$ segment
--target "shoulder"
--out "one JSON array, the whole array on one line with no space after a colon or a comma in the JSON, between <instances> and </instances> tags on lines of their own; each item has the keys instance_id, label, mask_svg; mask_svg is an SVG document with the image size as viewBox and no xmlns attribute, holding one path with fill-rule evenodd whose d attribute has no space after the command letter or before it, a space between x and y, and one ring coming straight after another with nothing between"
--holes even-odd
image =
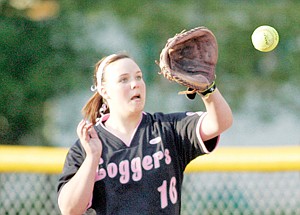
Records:
<instances>
[{"instance_id":1,"label":"shoulder","mask_svg":"<svg viewBox=\"0 0 300 215\"><path fill-rule=\"evenodd\" d=\"M168 122L172 122L184 119L185 118L195 117L198 118L201 116L203 116L205 112L181 112L167 113L167 114L160 112L157 112L153 113L145 113L145 116L147 120L156 121Z\"/></svg>"},{"instance_id":2,"label":"shoulder","mask_svg":"<svg viewBox=\"0 0 300 215\"><path fill-rule=\"evenodd\" d=\"M69 161L73 160L73 162L76 160L80 162L84 160L85 156L86 156L85 151L82 146L79 139L69 148L69 150L67 156L67 161Z\"/></svg>"}]
</instances>

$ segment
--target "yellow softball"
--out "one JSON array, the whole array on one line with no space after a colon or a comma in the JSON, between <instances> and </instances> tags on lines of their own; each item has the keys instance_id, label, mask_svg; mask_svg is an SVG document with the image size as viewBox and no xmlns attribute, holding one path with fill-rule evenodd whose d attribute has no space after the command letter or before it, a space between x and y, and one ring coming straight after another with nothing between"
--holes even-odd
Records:
<instances>
[{"instance_id":1,"label":"yellow softball","mask_svg":"<svg viewBox=\"0 0 300 215\"><path fill-rule=\"evenodd\" d=\"M279 40L279 35L275 28L274 28L270 26L264 25L265 26L261 26L255 29L251 37L252 41L252 43L256 49L263 52L267 52L271 51L277 47Z\"/></svg>"}]
</instances>

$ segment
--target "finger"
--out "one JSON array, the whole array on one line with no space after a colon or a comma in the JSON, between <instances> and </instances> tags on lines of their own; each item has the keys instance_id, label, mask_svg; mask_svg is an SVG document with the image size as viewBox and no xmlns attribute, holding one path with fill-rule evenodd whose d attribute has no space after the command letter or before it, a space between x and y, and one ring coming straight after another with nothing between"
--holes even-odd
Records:
<instances>
[{"instance_id":1,"label":"finger","mask_svg":"<svg viewBox=\"0 0 300 215\"><path fill-rule=\"evenodd\" d=\"M83 133L83 129L86 123L85 120L82 119L79 123L77 127L77 135L80 137L82 137Z\"/></svg>"},{"instance_id":2,"label":"finger","mask_svg":"<svg viewBox=\"0 0 300 215\"><path fill-rule=\"evenodd\" d=\"M82 128L83 124L83 120L82 120L78 123L76 131L78 135L78 137L81 133Z\"/></svg>"},{"instance_id":3,"label":"finger","mask_svg":"<svg viewBox=\"0 0 300 215\"><path fill-rule=\"evenodd\" d=\"M89 140L89 136L88 127L85 125L82 130L82 137L83 139L88 141Z\"/></svg>"},{"instance_id":4,"label":"finger","mask_svg":"<svg viewBox=\"0 0 300 215\"><path fill-rule=\"evenodd\" d=\"M89 130L92 126L93 128L93 124L91 123L88 123L84 126Z\"/></svg>"},{"instance_id":5,"label":"finger","mask_svg":"<svg viewBox=\"0 0 300 215\"><path fill-rule=\"evenodd\" d=\"M98 138L98 135L94 127L91 127L89 131L91 139L92 138Z\"/></svg>"},{"instance_id":6,"label":"finger","mask_svg":"<svg viewBox=\"0 0 300 215\"><path fill-rule=\"evenodd\" d=\"M90 130L95 128L92 127L95 126L91 123L87 125L86 124L87 131L89 138L93 138L91 134L92 131Z\"/></svg>"},{"instance_id":7,"label":"finger","mask_svg":"<svg viewBox=\"0 0 300 215\"><path fill-rule=\"evenodd\" d=\"M93 123L88 123L86 122L82 130L82 138L87 141L89 141L91 137L90 134L90 130L93 126Z\"/></svg>"}]
</instances>

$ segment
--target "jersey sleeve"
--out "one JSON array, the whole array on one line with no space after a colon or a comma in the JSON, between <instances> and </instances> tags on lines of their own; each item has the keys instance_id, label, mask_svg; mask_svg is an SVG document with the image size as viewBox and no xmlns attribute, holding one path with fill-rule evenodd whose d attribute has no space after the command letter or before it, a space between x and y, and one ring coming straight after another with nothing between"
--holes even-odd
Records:
<instances>
[{"instance_id":1,"label":"jersey sleeve","mask_svg":"<svg viewBox=\"0 0 300 215\"><path fill-rule=\"evenodd\" d=\"M66 157L62 173L59 177L57 191L59 193L61 189L75 174L76 173L83 162L85 158L85 152L81 145L80 141L78 139L76 142L69 150Z\"/></svg>"},{"instance_id":2,"label":"jersey sleeve","mask_svg":"<svg viewBox=\"0 0 300 215\"><path fill-rule=\"evenodd\" d=\"M196 129L196 133L198 141L199 146L204 154L208 154L212 152L216 147L219 141L220 136L217 136L209 140L205 141L202 140L200 133L200 127L204 117L207 113L205 112L197 112L197 113L200 117L197 124Z\"/></svg>"},{"instance_id":3,"label":"jersey sleeve","mask_svg":"<svg viewBox=\"0 0 300 215\"><path fill-rule=\"evenodd\" d=\"M186 165L192 160L198 156L210 153L215 149L217 145L219 140L219 136L207 141L203 141L200 135L200 127L203 119L207 112L187 112L185 113L180 113L173 115L174 128L178 136L179 149L180 153L183 157L183 160Z\"/></svg>"}]
</instances>

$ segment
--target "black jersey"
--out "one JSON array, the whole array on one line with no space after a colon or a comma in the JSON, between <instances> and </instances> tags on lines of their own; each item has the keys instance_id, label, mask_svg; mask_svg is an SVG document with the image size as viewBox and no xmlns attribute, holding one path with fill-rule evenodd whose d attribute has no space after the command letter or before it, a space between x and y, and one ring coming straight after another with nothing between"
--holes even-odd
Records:
<instances>
[{"instance_id":1,"label":"black jersey","mask_svg":"<svg viewBox=\"0 0 300 215\"><path fill-rule=\"evenodd\" d=\"M183 180L183 175L185 168L189 162L198 156L204 154L211 152L216 146L218 141L218 137L204 143L201 139L199 132L199 128L205 113L201 112L193 113L188 112L184 113L174 113L170 114L156 113L152 114L144 113L143 117L132 138L130 146L126 146L121 140L112 134L100 123L95 127L103 146L103 150L97 171L91 203L88 207L100 215L105 214L117 215L152 214L158 215L159 214L176 215L180 214L180 210L181 188ZM85 153L83 148L78 140L69 150L65 163L63 172L59 180L58 191L75 174L85 158Z\"/></svg>"}]
</instances>

